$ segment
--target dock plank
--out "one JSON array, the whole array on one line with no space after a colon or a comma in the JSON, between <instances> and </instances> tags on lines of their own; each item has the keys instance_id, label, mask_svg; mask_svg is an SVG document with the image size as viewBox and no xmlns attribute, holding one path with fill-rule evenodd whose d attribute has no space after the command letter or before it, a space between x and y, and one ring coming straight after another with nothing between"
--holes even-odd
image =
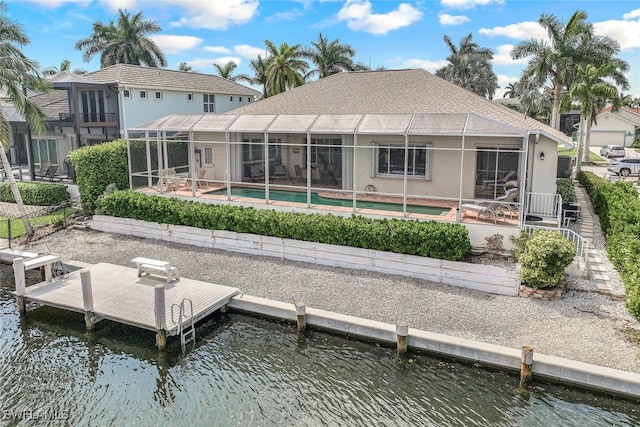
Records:
<instances>
[{"instance_id":1,"label":"dock plank","mask_svg":"<svg viewBox=\"0 0 640 427\"><path fill-rule=\"evenodd\" d=\"M167 321L166 331L169 336L178 334L178 325L171 320L171 305L181 303L186 297L193 302L193 313L195 322L202 319L226 304L232 296L241 293L237 288L219 285L183 278L169 284L162 278L150 276L137 277L137 269L104 263L90 266L94 313L98 317L154 331L156 330L154 309L155 285L165 285L165 313ZM81 287L80 271L69 273L69 278L39 283L26 288L25 299L39 303L78 312L84 312ZM183 321L183 326L187 326L187 322Z\"/></svg>"}]
</instances>

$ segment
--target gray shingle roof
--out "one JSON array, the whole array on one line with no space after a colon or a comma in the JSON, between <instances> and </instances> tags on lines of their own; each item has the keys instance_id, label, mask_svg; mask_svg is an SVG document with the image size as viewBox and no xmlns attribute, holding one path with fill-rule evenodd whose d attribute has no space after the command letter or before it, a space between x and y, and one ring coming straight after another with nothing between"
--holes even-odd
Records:
<instances>
[{"instance_id":1,"label":"gray shingle roof","mask_svg":"<svg viewBox=\"0 0 640 427\"><path fill-rule=\"evenodd\" d=\"M142 87L170 89L189 91L207 92L253 96L259 96L260 92L221 77L193 72L187 72L126 64L116 64L85 75L86 78L102 83L114 83L120 86L128 85Z\"/></svg>"},{"instance_id":2,"label":"gray shingle roof","mask_svg":"<svg viewBox=\"0 0 640 427\"><path fill-rule=\"evenodd\" d=\"M357 72L343 72L303 85L287 92L252 103L229 112L234 115L247 114L384 114L423 113L472 113L484 118L502 123L525 131L542 132L557 140L569 140L564 134L546 125L470 92L446 81L422 69L407 69Z\"/></svg>"},{"instance_id":3,"label":"gray shingle roof","mask_svg":"<svg viewBox=\"0 0 640 427\"><path fill-rule=\"evenodd\" d=\"M50 120L60 120L60 114L69 114L69 107L68 92L65 90L51 90L47 93L43 93L30 97L30 99L45 115Z\"/></svg>"}]
</instances>

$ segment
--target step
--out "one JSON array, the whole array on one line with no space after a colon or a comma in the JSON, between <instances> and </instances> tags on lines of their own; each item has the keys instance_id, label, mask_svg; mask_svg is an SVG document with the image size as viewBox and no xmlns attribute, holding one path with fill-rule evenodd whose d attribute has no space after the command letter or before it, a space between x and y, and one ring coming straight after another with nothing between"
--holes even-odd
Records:
<instances>
[{"instance_id":1,"label":"step","mask_svg":"<svg viewBox=\"0 0 640 427\"><path fill-rule=\"evenodd\" d=\"M609 282L610 278L608 275L608 274L598 272L594 272L593 276L594 280Z\"/></svg>"},{"instance_id":2,"label":"step","mask_svg":"<svg viewBox=\"0 0 640 427\"><path fill-rule=\"evenodd\" d=\"M604 264L592 262L590 263L590 267L592 271L605 272L607 271L607 267Z\"/></svg>"}]
</instances>

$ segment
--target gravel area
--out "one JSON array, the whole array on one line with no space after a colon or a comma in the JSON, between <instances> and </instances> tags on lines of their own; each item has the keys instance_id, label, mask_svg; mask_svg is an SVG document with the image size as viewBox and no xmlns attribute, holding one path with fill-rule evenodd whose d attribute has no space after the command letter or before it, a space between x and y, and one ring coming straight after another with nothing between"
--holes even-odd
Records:
<instances>
[{"instance_id":1,"label":"gravel area","mask_svg":"<svg viewBox=\"0 0 640 427\"><path fill-rule=\"evenodd\" d=\"M131 266L131 259L138 256L169 260L180 269L181 276L223 285L238 287L245 294L287 302L303 301L310 307L391 323L398 317L409 322L410 327L519 349L523 345L533 346L536 352L629 371L640 372L640 346L630 338L630 331L640 331L639 323L628 314L620 298L591 291L587 279L568 278L569 290L562 299L546 301L494 295L416 279L338 268L331 268L273 258L245 255L185 245L78 229L69 229L55 233L33 243L28 247L33 250L47 249L68 259L91 263L103 262ZM612 274L612 280L620 280L617 276Z\"/></svg>"}]
</instances>

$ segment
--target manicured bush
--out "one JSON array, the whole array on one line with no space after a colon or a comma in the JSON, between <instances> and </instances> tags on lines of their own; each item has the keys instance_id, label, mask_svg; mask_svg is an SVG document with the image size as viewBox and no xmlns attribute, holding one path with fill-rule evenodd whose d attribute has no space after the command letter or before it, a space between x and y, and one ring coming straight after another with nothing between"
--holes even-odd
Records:
<instances>
[{"instance_id":1,"label":"manicured bush","mask_svg":"<svg viewBox=\"0 0 640 427\"><path fill-rule=\"evenodd\" d=\"M520 254L518 259L521 264L521 279L523 283L534 288L539 289L548 288L557 286L564 277L564 270L572 261L575 255L575 251L572 244L558 232L554 231L537 231L526 241L524 251Z\"/></svg>"},{"instance_id":2,"label":"manicured bush","mask_svg":"<svg viewBox=\"0 0 640 427\"><path fill-rule=\"evenodd\" d=\"M568 203L574 203L576 200L576 196L574 187L573 182L570 178L560 178L556 180L557 184L557 193L561 195L563 202Z\"/></svg>"},{"instance_id":3,"label":"manicured bush","mask_svg":"<svg viewBox=\"0 0 640 427\"><path fill-rule=\"evenodd\" d=\"M49 206L58 205L70 199L70 195L66 187L61 184L53 184L30 182L16 182L23 201L24 205ZM15 199L9 183L5 182L0 185L0 202L15 203Z\"/></svg>"},{"instance_id":4,"label":"manicured bush","mask_svg":"<svg viewBox=\"0 0 640 427\"><path fill-rule=\"evenodd\" d=\"M618 271L625 285L625 291L627 296L626 305L631 314L640 320L640 271L638 267L640 263L640 202L637 191L631 182L621 182L611 183L590 172L581 172L578 177L579 181L586 189L592 201L595 212L599 215L601 226L607 240L607 250L609 258Z\"/></svg>"},{"instance_id":5,"label":"manicured bush","mask_svg":"<svg viewBox=\"0 0 640 427\"><path fill-rule=\"evenodd\" d=\"M109 184L115 184L117 188L122 190L129 188L127 152L127 145L125 139L92 146L83 147L70 153L68 158L75 163L76 179L83 209L89 213L94 213L96 206L96 201Z\"/></svg>"},{"instance_id":6,"label":"manicured bush","mask_svg":"<svg viewBox=\"0 0 640 427\"><path fill-rule=\"evenodd\" d=\"M451 260L459 260L471 247L468 231L463 225L412 220L386 219L371 219L360 216L342 217L331 215L294 213L265 210L236 206L207 204L164 197L147 195L131 191L117 191L100 197L98 213L159 223L191 226L210 230L223 230L339 245Z\"/></svg>"}]
</instances>

